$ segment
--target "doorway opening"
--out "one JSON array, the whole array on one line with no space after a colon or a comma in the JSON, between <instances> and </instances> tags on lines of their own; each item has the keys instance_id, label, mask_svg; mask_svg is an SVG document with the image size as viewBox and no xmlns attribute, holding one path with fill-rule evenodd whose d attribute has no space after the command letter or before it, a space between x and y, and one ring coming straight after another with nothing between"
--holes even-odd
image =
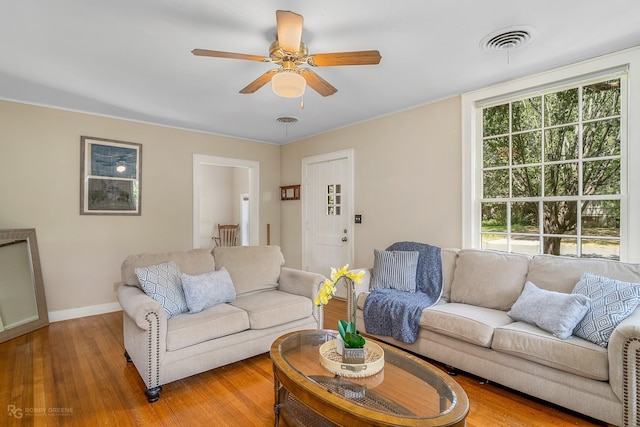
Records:
<instances>
[{"instance_id":1,"label":"doorway opening","mask_svg":"<svg viewBox=\"0 0 640 427\"><path fill-rule=\"evenodd\" d=\"M241 245L259 245L259 197L259 163L254 161L197 154L193 155L193 248L213 248L212 236L217 235L217 224L241 224ZM242 195L246 195L246 213L242 200Z\"/></svg>"}]
</instances>

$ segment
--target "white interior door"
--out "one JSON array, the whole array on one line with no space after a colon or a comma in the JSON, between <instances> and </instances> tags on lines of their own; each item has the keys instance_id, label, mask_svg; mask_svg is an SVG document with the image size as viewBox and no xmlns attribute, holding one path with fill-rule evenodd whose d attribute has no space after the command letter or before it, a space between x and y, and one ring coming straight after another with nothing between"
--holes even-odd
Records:
<instances>
[{"instance_id":1,"label":"white interior door","mask_svg":"<svg viewBox=\"0 0 640 427\"><path fill-rule=\"evenodd\" d=\"M352 264L353 256L353 224L351 220L353 216L353 154L351 150L347 150L320 156L314 156L303 160L304 179L303 196L304 203L303 216L303 264L306 270L329 276L331 267L339 268L346 264Z\"/></svg>"}]
</instances>

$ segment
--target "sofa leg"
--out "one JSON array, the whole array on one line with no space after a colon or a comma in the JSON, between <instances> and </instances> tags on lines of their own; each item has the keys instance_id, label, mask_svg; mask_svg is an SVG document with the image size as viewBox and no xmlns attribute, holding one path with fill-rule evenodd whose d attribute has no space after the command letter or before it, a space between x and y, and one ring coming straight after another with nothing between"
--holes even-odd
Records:
<instances>
[{"instance_id":1,"label":"sofa leg","mask_svg":"<svg viewBox=\"0 0 640 427\"><path fill-rule=\"evenodd\" d=\"M159 386L148 389L150 388L145 389L145 394L149 403L153 403L159 400L160 394L162 390L162 386Z\"/></svg>"},{"instance_id":2,"label":"sofa leg","mask_svg":"<svg viewBox=\"0 0 640 427\"><path fill-rule=\"evenodd\" d=\"M457 369L454 367L450 365L445 365L446 369L447 369L447 373L451 376L456 376L457 374Z\"/></svg>"},{"instance_id":3,"label":"sofa leg","mask_svg":"<svg viewBox=\"0 0 640 427\"><path fill-rule=\"evenodd\" d=\"M129 355L127 351L125 349L124 356L127 362L128 363L132 362L132 360Z\"/></svg>"}]
</instances>

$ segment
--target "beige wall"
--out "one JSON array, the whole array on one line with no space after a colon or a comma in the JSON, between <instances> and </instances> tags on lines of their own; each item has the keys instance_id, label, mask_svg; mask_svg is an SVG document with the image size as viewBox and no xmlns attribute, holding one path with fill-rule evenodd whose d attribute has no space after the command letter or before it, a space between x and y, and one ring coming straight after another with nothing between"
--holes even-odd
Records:
<instances>
[{"instance_id":1,"label":"beige wall","mask_svg":"<svg viewBox=\"0 0 640 427\"><path fill-rule=\"evenodd\" d=\"M280 214L279 190L280 176L271 172L280 170L280 147L229 138L4 101L0 101L0 228L36 228L48 307L52 312L115 302L114 282L120 281L120 265L126 256L132 253L191 249L192 243L192 165L194 153L260 161L260 242L266 244L266 223L279 228ZM138 217L114 216L80 216L79 209L80 139L82 135L142 143L142 215ZM279 244L279 236L272 233L272 244Z\"/></svg>"},{"instance_id":2,"label":"beige wall","mask_svg":"<svg viewBox=\"0 0 640 427\"><path fill-rule=\"evenodd\" d=\"M260 161L260 243L266 243L266 225L271 223L271 244L282 246L288 267L301 267L301 201L279 201L279 185L301 184L302 157L353 148L355 155L355 213L363 214L363 224L355 226L355 266L372 266L374 248L384 248L395 241L412 240L443 246L460 246L461 202L460 99L456 97L324 134L280 147L271 145L4 101L0 102L0 228L37 228L48 307L53 312L117 302L114 283L120 280L119 268L123 258L132 253L190 249L192 244L192 162L194 153ZM79 215L79 183L80 139L82 135L142 143L142 213L140 217Z\"/></svg>"},{"instance_id":3,"label":"beige wall","mask_svg":"<svg viewBox=\"0 0 640 427\"><path fill-rule=\"evenodd\" d=\"M459 96L442 101L313 137L283 146L281 152L281 180L284 185L301 183L302 158L350 148L354 148L355 214L363 214L363 223L355 226L355 266L373 266L373 248L384 249L393 242L407 240L429 243L443 247L460 247L461 243L461 105ZM302 238L301 213L302 201L285 201L281 208L281 244L288 266L301 268Z\"/></svg>"}]
</instances>

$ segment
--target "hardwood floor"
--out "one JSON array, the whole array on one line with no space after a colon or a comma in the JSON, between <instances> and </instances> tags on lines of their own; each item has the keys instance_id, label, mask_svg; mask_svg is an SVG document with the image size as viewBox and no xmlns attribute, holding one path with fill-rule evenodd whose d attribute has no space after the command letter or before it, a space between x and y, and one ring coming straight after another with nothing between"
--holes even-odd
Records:
<instances>
[{"instance_id":1,"label":"hardwood floor","mask_svg":"<svg viewBox=\"0 0 640 427\"><path fill-rule=\"evenodd\" d=\"M126 363L123 355L122 314L118 312L54 323L42 329L0 344L0 426L93 426L97 425L138 426L268 426L273 425L273 385L271 364L267 354L262 355L165 385L159 401L149 405L143 394L144 385L134 366ZM491 384L481 385L472 376L458 375L456 379L467 392L472 406L466 423L469 427L488 426L496 427L535 426L598 426L605 425ZM345 316L345 302L333 299L326 309L325 326L334 329L338 319Z\"/></svg>"}]
</instances>

